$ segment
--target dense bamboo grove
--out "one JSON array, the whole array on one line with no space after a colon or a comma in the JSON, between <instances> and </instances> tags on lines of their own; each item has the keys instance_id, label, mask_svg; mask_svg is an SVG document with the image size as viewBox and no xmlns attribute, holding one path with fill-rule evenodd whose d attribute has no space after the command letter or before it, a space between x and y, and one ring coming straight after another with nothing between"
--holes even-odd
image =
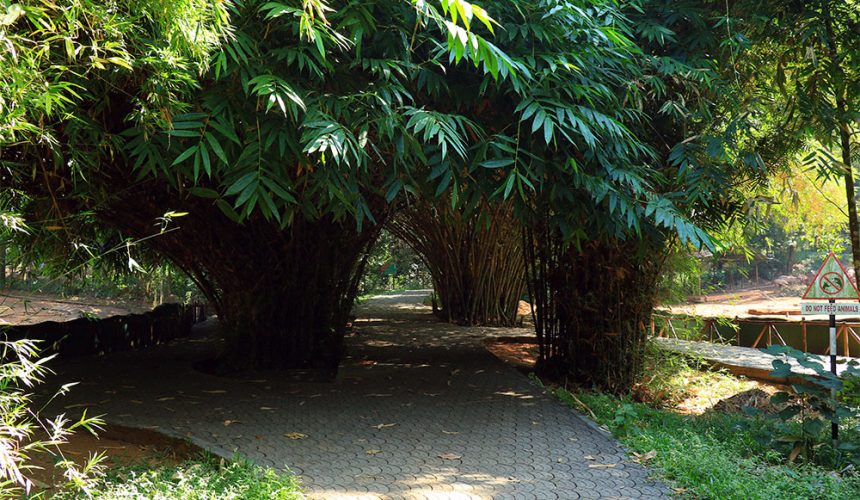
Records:
<instances>
[{"instance_id":1,"label":"dense bamboo grove","mask_svg":"<svg viewBox=\"0 0 860 500\"><path fill-rule=\"evenodd\" d=\"M418 252L431 272L440 315L447 321L470 325L510 326L516 323L519 300L524 290L524 263L521 250L519 223L513 216L510 204L486 204L480 209L470 212L451 207L450 200L441 199L436 202L421 200L415 201L395 215L389 223L390 231L404 240Z\"/></svg>"},{"instance_id":2,"label":"dense bamboo grove","mask_svg":"<svg viewBox=\"0 0 860 500\"><path fill-rule=\"evenodd\" d=\"M537 371L543 376L562 381L569 381L587 386L596 385L610 391L623 392L633 384L641 373L646 332L653 309L657 282L665 256L664 250L643 241L588 242L579 249L564 245L561 237L552 231L543 220L522 231L526 257L529 295L533 298L535 325L539 347Z\"/></svg>"}]
</instances>

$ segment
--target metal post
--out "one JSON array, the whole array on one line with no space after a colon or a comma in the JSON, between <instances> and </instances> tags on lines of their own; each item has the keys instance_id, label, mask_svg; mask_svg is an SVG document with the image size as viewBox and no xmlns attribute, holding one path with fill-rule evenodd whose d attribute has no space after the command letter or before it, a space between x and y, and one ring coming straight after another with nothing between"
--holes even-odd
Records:
<instances>
[{"instance_id":1,"label":"metal post","mask_svg":"<svg viewBox=\"0 0 860 500\"><path fill-rule=\"evenodd\" d=\"M835 314L830 314L829 319L829 325L830 361L830 370L835 376L837 373L837 368L836 364L837 360L836 320ZM836 446L838 438L838 424L835 422L831 422L831 435L834 447ZM836 390L834 387L831 391L831 396L835 401L836 395ZM835 299L830 299L829 304L835 304Z\"/></svg>"}]
</instances>

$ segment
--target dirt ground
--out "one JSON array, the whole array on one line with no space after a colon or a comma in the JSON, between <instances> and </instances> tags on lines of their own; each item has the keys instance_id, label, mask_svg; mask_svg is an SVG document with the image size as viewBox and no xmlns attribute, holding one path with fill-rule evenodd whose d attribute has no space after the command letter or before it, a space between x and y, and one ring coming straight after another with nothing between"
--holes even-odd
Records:
<instances>
[{"instance_id":1,"label":"dirt ground","mask_svg":"<svg viewBox=\"0 0 860 500\"><path fill-rule=\"evenodd\" d=\"M80 297L74 296L61 298L53 295L31 293L16 290L0 292L0 325L20 325L33 324L48 321L63 322L77 319L85 315L90 315L101 318L112 316L146 312L151 309L148 304L87 297Z\"/></svg>"},{"instance_id":2,"label":"dirt ground","mask_svg":"<svg viewBox=\"0 0 860 500\"><path fill-rule=\"evenodd\" d=\"M689 303L659 307L656 309L676 314L684 314L705 317L727 317L731 318L757 316L795 316L800 320L800 306L803 290L789 296L783 296L784 290L776 288L768 289L750 289L693 297Z\"/></svg>"},{"instance_id":3,"label":"dirt ground","mask_svg":"<svg viewBox=\"0 0 860 500\"><path fill-rule=\"evenodd\" d=\"M537 360L538 354L538 346L533 338L527 337L499 337L485 341L486 348L493 354L506 363L515 367L519 370L527 373L532 371Z\"/></svg>"},{"instance_id":4,"label":"dirt ground","mask_svg":"<svg viewBox=\"0 0 860 500\"><path fill-rule=\"evenodd\" d=\"M78 431L70 437L69 442L59 447L65 458L73 460L79 466L83 464L94 454L104 453L105 459L100 464L107 468L132 465L153 468L177 464L202 453L200 449L184 441L171 438L150 430L129 428L110 424L95 437L84 430ZM30 464L38 467L27 474L38 491L50 490L52 485L62 484L62 471L53 466L59 458L46 453L34 455Z\"/></svg>"}]
</instances>

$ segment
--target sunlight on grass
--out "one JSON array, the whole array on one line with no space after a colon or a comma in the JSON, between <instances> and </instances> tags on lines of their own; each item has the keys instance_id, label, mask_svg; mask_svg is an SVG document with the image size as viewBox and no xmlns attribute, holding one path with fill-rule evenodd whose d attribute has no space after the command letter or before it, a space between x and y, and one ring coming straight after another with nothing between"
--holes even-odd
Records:
<instances>
[{"instance_id":1,"label":"sunlight on grass","mask_svg":"<svg viewBox=\"0 0 860 500\"><path fill-rule=\"evenodd\" d=\"M243 459L236 458L232 461L206 456L174 466L164 466L153 470L143 465L111 469L89 488L92 498L113 499L154 498L173 498L186 500L209 499L267 499L290 500L304 498L297 476L257 466ZM57 494L51 498L62 499L88 498L83 492Z\"/></svg>"}]
</instances>

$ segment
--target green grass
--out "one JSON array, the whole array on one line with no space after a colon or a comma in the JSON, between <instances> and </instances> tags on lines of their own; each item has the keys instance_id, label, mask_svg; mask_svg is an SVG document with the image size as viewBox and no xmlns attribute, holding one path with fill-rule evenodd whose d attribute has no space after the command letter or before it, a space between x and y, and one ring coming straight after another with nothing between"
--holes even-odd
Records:
<instances>
[{"instance_id":1,"label":"green grass","mask_svg":"<svg viewBox=\"0 0 860 500\"><path fill-rule=\"evenodd\" d=\"M262 468L242 459L227 461L210 456L206 456L174 466L164 466L153 470L143 466L122 467L110 469L92 485L89 492L92 498L109 499L132 499L151 498L193 500L204 499L275 499L286 500L303 498L297 478L291 474L280 473L272 469ZM88 498L84 492L58 494L52 497L59 499Z\"/></svg>"},{"instance_id":2,"label":"green grass","mask_svg":"<svg viewBox=\"0 0 860 500\"><path fill-rule=\"evenodd\" d=\"M598 423L605 425L632 451L642 454L655 450L657 455L648 462L662 477L686 495L701 498L729 499L860 498L860 476L840 476L821 466L788 463L782 453L771 448L767 440L770 422L738 415L715 412L701 415L685 415L605 394L584 392L572 394L564 389L550 389L563 401L583 411L578 399L592 412ZM850 435L853 440L858 438L855 432Z\"/></svg>"},{"instance_id":3,"label":"green grass","mask_svg":"<svg viewBox=\"0 0 860 500\"><path fill-rule=\"evenodd\" d=\"M637 400L646 401L655 406L674 408L686 400L688 410L698 413L722 400L743 392L758 388L759 384L744 378L739 378L725 371L716 371L707 369L706 361L689 356L667 351L654 342L648 342L646 351L644 376L642 381L633 388L633 393Z\"/></svg>"}]
</instances>

